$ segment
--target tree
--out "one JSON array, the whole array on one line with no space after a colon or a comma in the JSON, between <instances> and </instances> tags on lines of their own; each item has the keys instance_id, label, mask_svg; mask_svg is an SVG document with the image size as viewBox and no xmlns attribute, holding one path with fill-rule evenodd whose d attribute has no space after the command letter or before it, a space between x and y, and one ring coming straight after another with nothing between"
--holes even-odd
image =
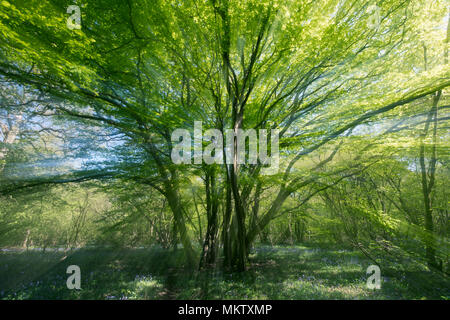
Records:
<instances>
[{"instance_id":1,"label":"tree","mask_svg":"<svg viewBox=\"0 0 450 320\"><path fill-rule=\"evenodd\" d=\"M46 109L60 119L77 119L88 125L96 125L122 137L114 149L112 160L94 164L86 171L66 177L39 178L28 185L115 177L150 186L164 196L173 214L175 228L191 265L195 259L187 225L190 216L184 191L192 176L204 176L207 222L203 259L212 260L217 232L217 211L222 208L222 233L225 261L239 270L245 270L250 247L260 232L278 215L286 201L295 192L302 192L318 179L317 171L334 158L346 136L356 127L394 114L401 107L445 88L450 84L447 70L437 67L417 73L409 67L417 56L411 49L424 23L421 13L429 9L424 5L413 7L410 1L384 1L378 6L382 19L374 25L369 3L329 0L320 3L301 1L228 1L224 0L198 1L102 1L88 1L82 9L82 28L74 31L66 27L66 8L70 2L17 1L13 4L3 0L0 13L1 51L0 75L6 79L31 87L55 101ZM209 165L175 165L170 158L173 147L171 132L177 128L190 128L199 120L204 121L204 129L217 128L223 133L228 129L278 129L282 150L279 173L268 178L263 175L264 163L242 164L234 157L231 164L219 166ZM320 148L327 148L328 156L306 173L299 167L299 161L307 158ZM436 18L425 23L438 26L445 4L437 1L431 10ZM259 205L262 190L271 187L264 206ZM225 201L218 201L218 191L223 183ZM442 47L440 43L433 43L430 52ZM305 192L304 202L314 195ZM233 139L233 151L237 150L237 140Z\"/></svg>"}]
</instances>

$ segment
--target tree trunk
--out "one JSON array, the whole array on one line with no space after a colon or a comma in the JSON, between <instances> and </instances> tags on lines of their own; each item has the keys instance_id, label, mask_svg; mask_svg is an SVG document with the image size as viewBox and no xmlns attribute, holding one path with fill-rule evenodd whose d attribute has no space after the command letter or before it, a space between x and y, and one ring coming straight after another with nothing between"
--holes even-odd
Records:
<instances>
[{"instance_id":1,"label":"tree trunk","mask_svg":"<svg viewBox=\"0 0 450 320\"><path fill-rule=\"evenodd\" d=\"M235 240L235 246L236 250L233 255L233 259L232 263L237 269L237 271L246 271L247 254L247 250L245 220L245 209L241 199L239 191L238 179L237 146L237 140L235 137L234 146L234 163L231 167L231 187L233 195L235 208L235 214L237 225L237 237Z\"/></svg>"},{"instance_id":2,"label":"tree trunk","mask_svg":"<svg viewBox=\"0 0 450 320\"><path fill-rule=\"evenodd\" d=\"M186 255L187 263L188 267L192 267L195 266L195 255L189 237L188 237L186 225L179 197L173 189L174 188L167 188L166 191L166 196L169 205L174 215L174 226L177 232L178 233Z\"/></svg>"},{"instance_id":3,"label":"tree trunk","mask_svg":"<svg viewBox=\"0 0 450 320\"><path fill-rule=\"evenodd\" d=\"M207 212L207 228L201 256L199 266L199 270L207 266L215 263L216 257L216 248L218 224L218 210L219 204L214 171L206 174L206 180L205 184L206 190Z\"/></svg>"},{"instance_id":4,"label":"tree trunk","mask_svg":"<svg viewBox=\"0 0 450 320\"><path fill-rule=\"evenodd\" d=\"M230 229L231 225L232 206L231 197L232 197L230 183L227 174L226 184L227 182L226 189L226 199L224 215L223 224L223 244L224 264L224 268L230 268L231 266L232 253Z\"/></svg>"},{"instance_id":5,"label":"tree trunk","mask_svg":"<svg viewBox=\"0 0 450 320\"><path fill-rule=\"evenodd\" d=\"M426 250L426 257L428 265L430 269L440 269L435 257L436 249L436 241L434 233L432 200L432 194L435 178L435 168L437 160L436 153L436 143L437 121L438 104L441 96L441 90L434 95L432 109L429 111L424 131L421 138L420 153L421 180L425 211L425 226L426 234L424 235L424 239ZM424 141L428 132L429 126L434 117L433 126L433 139L432 152L429 165L429 178L428 176L425 161L425 145Z\"/></svg>"}]
</instances>

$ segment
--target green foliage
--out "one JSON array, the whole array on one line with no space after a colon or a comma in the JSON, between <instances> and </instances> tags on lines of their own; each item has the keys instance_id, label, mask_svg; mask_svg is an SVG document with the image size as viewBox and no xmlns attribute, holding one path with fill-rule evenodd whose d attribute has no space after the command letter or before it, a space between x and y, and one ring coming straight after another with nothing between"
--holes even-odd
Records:
<instances>
[{"instance_id":1,"label":"green foliage","mask_svg":"<svg viewBox=\"0 0 450 320\"><path fill-rule=\"evenodd\" d=\"M370 260L409 268L405 261L413 261L414 269L438 271L441 276L449 271L448 183L449 179L448 88L450 81L448 62L449 23L447 1L356 1L346 0L296 1L266 0L156 1L108 0L82 1L81 29L72 30L66 26L68 1L2 0L0 10L0 247L76 248L89 245L139 248L157 245L167 249L182 245L189 267L198 267L198 244L201 248L199 268L216 266L244 271L251 261L259 264L258 253L252 261L251 249L261 244L332 244L360 249ZM174 145L170 135L177 128L193 131L194 121L203 121L203 129L278 129L280 133L280 169L272 176L263 175L264 164L174 164L171 157ZM266 289L275 298L305 297L328 298L372 297L357 284L343 290L320 284L319 289L286 273L286 278ZM232 297L264 297L257 280L253 289L246 288L248 279L233 285L201 274L206 280L199 290L197 280L181 278L192 285L179 297L223 297L225 291L239 291ZM134 298L155 296L163 287L160 277L139 281L118 275L111 291L115 297L124 290ZM86 297L106 298L103 292L89 292ZM401 297L419 297L413 289ZM208 294L210 280L219 288ZM375 4L379 21L369 9ZM284 263L296 265L290 257ZM386 298L385 293L373 297Z\"/></svg>"},{"instance_id":2,"label":"green foliage","mask_svg":"<svg viewBox=\"0 0 450 320\"><path fill-rule=\"evenodd\" d=\"M50 252L44 254L35 252L19 253L0 253L0 280L4 284L0 293L0 299L198 299L440 299L448 297L448 284L435 275L426 273L422 269L411 266L406 270L400 271L383 276L381 290L371 290L366 287L366 267L372 263L359 252L329 248L291 246L289 247L258 247L251 255L251 260L255 267L245 273L229 274L214 270L210 270L190 275L178 268L182 265L179 254L158 249L98 250L86 249L75 252L63 261L59 261L62 254ZM81 279L81 290L67 290L65 267L70 264L78 264L83 272Z\"/></svg>"}]
</instances>

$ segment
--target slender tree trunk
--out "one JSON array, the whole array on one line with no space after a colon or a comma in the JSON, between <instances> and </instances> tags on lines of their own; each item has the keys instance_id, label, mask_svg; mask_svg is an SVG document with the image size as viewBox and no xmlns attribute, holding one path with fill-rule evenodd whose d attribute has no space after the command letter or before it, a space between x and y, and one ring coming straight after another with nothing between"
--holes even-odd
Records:
<instances>
[{"instance_id":1,"label":"slender tree trunk","mask_svg":"<svg viewBox=\"0 0 450 320\"><path fill-rule=\"evenodd\" d=\"M206 181L205 185L206 189L207 213L207 228L201 256L199 266L199 270L207 266L215 263L216 257L216 241L218 225L218 208L219 204L214 171L206 174Z\"/></svg>"},{"instance_id":2,"label":"slender tree trunk","mask_svg":"<svg viewBox=\"0 0 450 320\"><path fill-rule=\"evenodd\" d=\"M434 233L432 198L432 194L435 178L435 169L437 160L436 153L437 114L438 106L441 94L441 90L434 95L432 109L429 111L424 131L421 138L420 153L421 180L425 211L425 227L426 233L424 237L426 249L426 258L430 269L440 269L435 257L436 249L436 241ZM434 117L433 126L433 142L431 156L429 164L429 173L428 175L425 160L425 143L424 141L427 135L430 123Z\"/></svg>"},{"instance_id":3,"label":"slender tree trunk","mask_svg":"<svg viewBox=\"0 0 450 320\"><path fill-rule=\"evenodd\" d=\"M26 234L23 244L23 248L26 249L24 248L28 249L28 245L30 233L30 229L28 229L26 233Z\"/></svg>"},{"instance_id":4,"label":"slender tree trunk","mask_svg":"<svg viewBox=\"0 0 450 320\"><path fill-rule=\"evenodd\" d=\"M0 130L4 139L0 142L3 146L0 145L0 174L3 170L5 165L4 157L5 159L8 152L8 148L7 145L14 143L15 140L19 132L19 126L22 119L22 115L20 115L15 117L15 122L11 119L7 118L7 124L0 123Z\"/></svg>"},{"instance_id":5,"label":"slender tree trunk","mask_svg":"<svg viewBox=\"0 0 450 320\"><path fill-rule=\"evenodd\" d=\"M247 235L247 239L246 240L249 247L252 244L259 232L263 230L269 223L275 215L279 210L289 194L283 187L278 193L277 197L272 204L272 205L266 214L262 216L262 217L249 231Z\"/></svg>"},{"instance_id":6,"label":"slender tree trunk","mask_svg":"<svg viewBox=\"0 0 450 320\"><path fill-rule=\"evenodd\" d=\"M223 245L224 263L224 267L227 268L231 267L232 252L231 241L231 229L230 231L231 226L232 204L232 199L231 188L229 180L227 175L226 186L226 199L224 215L223 224Z\"/></svg>"},{"instance_id":7,"label":"slender tree trunk","mask_svg":"<svg viewBox=\"0 0 450 320\"><path fill-rule=\"evenodd\" d=\"M435 174L437 158L437 152L436 148L437 140L437 128L438 106L442 92L440 89L439 91L435 93L432 107L428 114L427 121L425 125L424 131L421 137L420 154L421 179L422 185L422 190L424 199L425 215L425 228L426 232L425 236L426 254L426 258L430 269L442 270L442 263L438 264L436 258L436 240L434 232L432 198L432 193L435 181ZM429 165L429 172L428 175L425 163L425 145L424 141L427 135L432 118L433 120L433 131L432 150ZM445 41L444 58L444 65L447 65L448 61L448 44L450 36L450 13L449 11L447 30L447 36ZM424 44L424 61L425 71L427 68L427 54L426 47Z\"/></svg>"},{"instance_id":8,"label":"slender tree trunk","mask_svg":"<svg viewBox=\"0 0 450 320\"><path fill-rule=\"evenodd\" d=\"M262 185L260 181L258 181L255 190L254 199L253 203L251 220L250 225L250 229L255 229L257 228L258 220L258 215L260 207L260 198L262 189ZM246 237L247 253L248 254L250 250L252 242L248 241L248 237Z\"/></svg>"}]
</instances>

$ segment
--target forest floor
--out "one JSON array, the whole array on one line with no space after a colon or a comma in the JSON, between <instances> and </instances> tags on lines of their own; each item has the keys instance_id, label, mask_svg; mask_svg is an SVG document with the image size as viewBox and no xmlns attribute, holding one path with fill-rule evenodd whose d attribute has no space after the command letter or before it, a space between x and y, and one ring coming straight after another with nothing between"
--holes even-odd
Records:
<instances>
[{"instance_id":1,"label":"forest floor","mask_svg":"<svg viewBox=\"0 0 450 320\"><path fill-rule=\"evenodd\" d=\"M409 270L384 276L381 269L382 282L379 290L367 288L367 267L373 264L357 251L328 249L302 246L266 247L262 246L254 249L250 256L250 265L248 271L241 273L224 273L218 267L202 272L187 272L182 267L182 251L165 250L157 248L143 249L81 249L73 251L69 256L65 257L64 252L54 251L41 252L33 250L27 251L16 251L4 250L0 251L0 299L450 299L450 281L425 270ZM66 270L69 265L78 265L81 270L81 290L69 290L66 285L67 277Z\"/></svg>"}]
</instances>

